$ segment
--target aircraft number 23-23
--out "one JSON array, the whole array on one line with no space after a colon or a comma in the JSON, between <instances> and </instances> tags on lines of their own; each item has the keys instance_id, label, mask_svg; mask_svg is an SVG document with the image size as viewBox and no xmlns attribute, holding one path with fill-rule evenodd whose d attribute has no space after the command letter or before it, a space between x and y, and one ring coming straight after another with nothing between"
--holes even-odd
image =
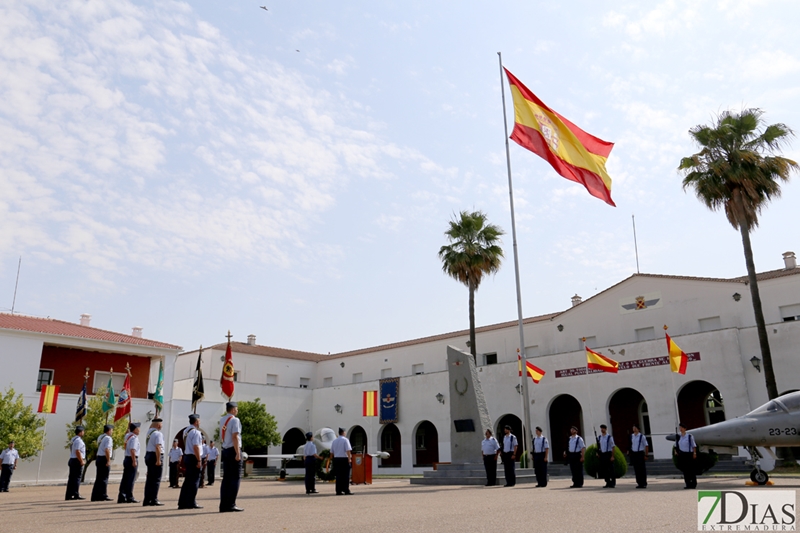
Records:
<instances>
[{"instance_id":1,"label":"aircraft number 23-23","mask_svg":"<svg viewBox=\"0 0 800 533\"><path fill-rule=\"evenodd\" d=\"M788 435L786 436L793 435L799 434L797 428L787 428L780 429L782 428L769 428L769 435L771 436Z\"/></svg>"}]
</instances>

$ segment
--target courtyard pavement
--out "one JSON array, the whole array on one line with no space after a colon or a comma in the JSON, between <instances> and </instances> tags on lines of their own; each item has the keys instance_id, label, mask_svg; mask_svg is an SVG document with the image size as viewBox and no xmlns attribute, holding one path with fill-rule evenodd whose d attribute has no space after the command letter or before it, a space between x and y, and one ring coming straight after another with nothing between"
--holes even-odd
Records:
<instances>
[{"instance_id":1,"label":"courtyard pavement","mask_svg":"<svg viewBox=\"0 0 800 533\"><path fill-rule=\"evenodd\" d=\"M160 499L167 505L157 508L111 502L63 501L65 486L29 487L12 487L9 493L0 494L0 532L54 532L58 533L127 531L234 532L414 532L457 533L494 531L513 532L537 530L549 532L696 531L697 491L682 490L683 484L681 479L653 479L646 490L635 490L633 480L621 479L616 489L602 489L602 480L587 480L584 489L569 489L570 480L553 479L546 489L521 484L513 488L493 487L442 487L410 485L407 479L375 480L373 486L352 486L353 496L335 496L333 484L317 483L320 494L305 496L302 482L243 481L238 502L244 513L218 513L219 484L199 490L198 501L204 510L177 511L178 489L161 488ZM705 490L745 490L745 477L733 478L700 478L698 488ZM776 479L775 487L763 487L756 490L800 489L800 478ZM137 499L141 498L144 483L137 482L135 492ZM81 495L88 497L92 486L82 486ZM109 494L116 500L116 487L109 486Z\"/></svg>"}]
</instances>

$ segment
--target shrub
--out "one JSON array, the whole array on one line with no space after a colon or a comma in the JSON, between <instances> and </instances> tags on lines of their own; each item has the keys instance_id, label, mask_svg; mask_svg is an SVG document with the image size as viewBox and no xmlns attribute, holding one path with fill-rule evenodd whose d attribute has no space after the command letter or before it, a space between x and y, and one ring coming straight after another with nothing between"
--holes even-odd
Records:
<instances>
[{"instance_id":1,"label":"shrub","mask_svg":"<svg viewBox=\"0 0 800 533\"><path fill-rule=\"evenodd\" d=\"M718 461L718 454L712 450L708 452L698 452L696 461L694 462L695 466L695 475L700 475L706 472L715 466ZM683 472L683 468L679 465L677 456L673 453L672 459L673 463L677 469Z\"/></svg>"},{"instance_id":2,"label":"shrub","mask_svg":"<svg viewBox=\"0 0 800 533\"><path fill-rule=\"evenodd\" d=\"M597 454L598 447L595 443L586 448L584 459L584 469L588 476L595 478L598 476L599 464L599 458ZM619 448L615 446L614 453L614 459L613 464L616 478L622 478L627 472L628 465L625 456Z\"/></svg>"}]
</instances>

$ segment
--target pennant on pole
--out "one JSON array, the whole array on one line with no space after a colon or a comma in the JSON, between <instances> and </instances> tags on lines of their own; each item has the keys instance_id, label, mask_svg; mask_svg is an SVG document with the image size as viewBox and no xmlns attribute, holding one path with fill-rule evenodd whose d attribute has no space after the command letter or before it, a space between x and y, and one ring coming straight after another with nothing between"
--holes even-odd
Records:
<instances>
[{"instance_id":1,"label":"pennant on pole","mask_svg":"<svg viewBox=\"0 0 800 533\"><path fill-rule=\"evenodd\" d=\"M195 414L196 412L197 403L203 400L204 396L204 385L201 365L202 361L202 354L203 350L201 345L200 347L196 368L196 376L192 393L192 409Z\"/></svg>"},{"instance_id":2,"label":"pennant on pole","mask_svg":"<svg viewBox=\"0 0 800 533\"><path fill-rule=\"evenodd\" d=\"M229 400L234 396L234 367L232 357L232 351L230 341L232 337L229 330L227 336L228 340L225 357L225 361L222 370L222 374L220 380L220 384L223 394L228 397Z\"/></svg>"},{"instance_id":3,"label":"pennant on pole","mask_svg":"<svg viewBox=\"0 0 800 533\"><path fill-rule=\"evenodd\" d=\"M119 394L118 399L117 406L114 418L114 423L131 413L131 385L130 380L131 376L130 367L127 365L127 375L122 389Z\"/></svg>"},{"instance_id":4,"label":"pennant on pole","mask_svg":"<svg viewBox=\"0 0 800 533\"><path fill-rule=\"evenodd\" d=\"M159 366L159 371L157 383L156 388L154 395L154 401L156 408L157 413L163 409L163 394L164 376L164 372L163 361L160 361Z\"/></svg>"},{"instance_id":5,"label":"pennant on pole","mask_svg":"<svg viewBox=\"0 0 800 533\"><path fill-rule=\"evenodd\" d=\"M88 367L84 377L84 383L80 394L78 398L77 407L76 405L75 423L78 424L82 423L83 418L86 416L87 410L87 400L86 396L87 392L88 372Z\"/></svg>"},{"instance_id":6,"label":"pennant on pole","mask_svg":"<svg viewBox=\"0 0 800 533\"><path fill-rule=\"evenodd\" d=\"M113 366L110 370L110 375L107 386L106 393L105 397L102 403L102 412L107 413L110 411L115 409L116 405L116 396L113 385Z\"/></svg>"}]
</instances>

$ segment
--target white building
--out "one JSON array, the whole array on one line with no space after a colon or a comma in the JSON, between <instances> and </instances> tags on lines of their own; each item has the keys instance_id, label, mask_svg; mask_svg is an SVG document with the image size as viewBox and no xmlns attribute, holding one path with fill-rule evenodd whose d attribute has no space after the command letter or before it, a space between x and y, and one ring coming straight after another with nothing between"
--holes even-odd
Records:
<instances>
[{"instance_id":1,"label":"white building","mask_svg":"<svg viewBox=\"0 0 800 533\"><path fill-rule=\"evenodd\" d=\"M676 430L675 390L681 419L693 427L744 414L768 400L747 277L728 279L636 274L584 301L576 295L566 311L525 319L525 354L547 373L538 386L531 384L531 424L543 426L557 455L566 443L569 425L577 424L585 435L605 421L624 449L631 424L639 422L651 440L654 458L669 458L670 445L663 436ZM375 466L375 472L413 473L429 468L432 463L449 461L450 420L445 347L449 344L466 350L467 330L332 355L315 354L257 345L252 334L246 343L233 343L237 400L260 398L277 420L285 441L283 452L293 452L303 440L302 433L322 427L345 427L355 447L391 451L392 457ZM800 273L793 253L786 253L784 268L759 274L759 286L780 393L800 389ZM478 328L479 372L495 429L506 424L519 428L522 409L517 363L518 331L515 321ZM362 417L362 393L378 389L380 378L399 378L399 418L396 424L381 425L376 417ZM206 398L198 411L215 422L223 410L223 399L218 393L225 343L203 352ZM175 399L190 400L197 351L180 354L175 371ZM586 363L582 338L589 347L621 363L619 374L580 374ZM671 338L691 357L686 375L672 374L667 364L663 325L668 325ZM480 434L476 434L476 462L478 458Z\"/></svg>"}]
</instances>

